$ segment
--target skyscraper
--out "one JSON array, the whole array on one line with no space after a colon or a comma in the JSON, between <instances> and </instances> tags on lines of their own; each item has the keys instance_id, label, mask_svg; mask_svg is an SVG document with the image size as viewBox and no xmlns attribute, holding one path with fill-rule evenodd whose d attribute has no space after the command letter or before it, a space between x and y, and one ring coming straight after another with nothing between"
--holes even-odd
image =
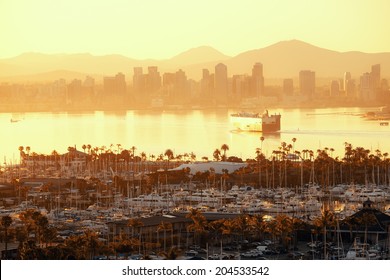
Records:
<instances>
[{"instance_id":1,"label":"skyscraper","mask_svg":"<svg viewBox=\"0 0 390 280\"><path fill-rule=\"evenodd\" d=\"M371 70L371 83L373 96L373 100L377 100L381 94L381 69L380 64L375 64L377 65L372 65Z\"/></svg>"},{"instance_id":2,"label":"skyscraper","mask_svg":"<svg viewBox=\"0 0 390 280\"><path fill-rule=\"evenodd\" d=\"M348 97L347 88L348 90L348 83L351 79L351 73L349 72L345 72L344 74L343 85L343 89L345 92Z\"/></svg>"},{"instance_id":3,"label":"skyscraper","mask_svg":"<svg viewBox=\"0 0 390 280\"><path fill-rule=\"evenodd\" d=\"M105 94L116 95L124 95L126 92L126 86L125 75L121 73L119 73L113 77L104 77L103 84Z\"/></svg>"},{"instance_id":4,"label":"skyscraper","mask_svg":"<svg viewBox=\"0 0 390 280\"><path fill-rule=\"evenodd\" d=\"M226 101L228 94L228 85L227 70L227 66L224 64L220 63L215 66L215 96L218 102Z\"/></svg>"},{"instance_id":5,"label":"skyscraper","mask_svg":"<svg viewBox=\"0 0 390 280\"><path fill-rule=\"evenodd\" d=\"M369 101L374 99L373 95L373 90L371 78L371 74L367 72L368 73L363 73L363 74L360 78L360 98L365 101Z\"/></svg>"},{"instance_id":6,"label":"skyscraper","mask_svg":"<svg viewBox=\"0 0 390 280\"><path fill-rule=\"evenodd\" d=\"M340 88L339 81L335 80L333 80L332 82L331 80L330 91L330 96L333 97L338 97L340 94Z\"/></svg>"},{"instance_id":7,"label":"skyscraper","mask_svg":"<svg viewBox=\"0 0 390 280\"><path fill-rule=\"evenodd\" d=\"M293 95L294 91L293 83L293 79L284 79L283 82L283 94L285 95L289 95L289 96Z\"/></svg>"},{"instance_id":8,"label":"skyscraper","mask_svg":"<svg viewBox=\"0 0 390 280\"><path fill-rule=\"evenodd\" d=\"M300 90L300 94L308 97L311 98L314 96L315 92L315 73L314 71L306 70L302 70L299 74Z\"/></svg>"},{"instance_id":9,"label":"skyscraper","mask_svg":"<svg viewBox=\"0 0 390 280\"><path fill-rule=\"evenodd\" d=\"M147 87L150 92L149 94L155 92L160 89L161 85L161 77L159 72L158 71L158 67L156 66L152 66L148 67L148 83Z\"/></svg>"},{"instance_id":10,"label":"skyscraper","mask_svg":"<svg viewBox=\"0 0 390 280\"><path fill-rule=\"evenodd\" d=\"M142 67L134 67L133 70L134 70L133 79L133 86L134 92L138 93L143 91L144 87L144 82L143 71Z\"/></svg>"},{"instance_id":11,"label":"skyscraper","mask_svg":"<svg viewBox=\"0 0 390 280\"><path fill-rule=\"evenodd\" d=\"M375 64L377 65L372 65L371 70L371 82L372 87L374 90L375 91L380 88L381 78L381 69L380 64Z\"/></svg>"},{"instance_id":12,"label":"skyscraper","mask_svg":"<svg viewBox=\"0 0 390 280\"><path fill-rule=\"evenodd\" d=\"M258 97L258 98L264 94L264 83L263 70L263 66L261 63L257 63L253 66L252 71L252 93L254 97Z\"/></svg>"},{"instance_id":13,"label":"skyscraper","mask_svg":"<svg viewBox=\"0 0 390 280\"><path fill-rule=\"evenodd\" d=\"M202 70L201 89L201 97L207 98L205 97L208 97L209 98L211 94L212 90L214 84L212 78L208 69L204 69Z\"/></svg>"}]
</instances>

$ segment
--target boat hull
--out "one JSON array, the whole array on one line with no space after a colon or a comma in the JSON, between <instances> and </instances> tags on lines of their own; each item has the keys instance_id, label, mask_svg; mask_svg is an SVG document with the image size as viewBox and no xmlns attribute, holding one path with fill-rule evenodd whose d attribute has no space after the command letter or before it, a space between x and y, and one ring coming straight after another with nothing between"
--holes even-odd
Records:
<instances>
[{"instance_id":1,"label":"boat hull","mask_svg":"<svg viewBox=\"0 0 390 280\"><path fill-rule=\"evenodd\" d=\"M272 115L265 114L261 116L257 114L237 113L239 114L233 114L230 116L231 122L235 129L243 131L258 132L276 132L280 130L281 116L276 114Z\"/></svg>"}]
</instances>

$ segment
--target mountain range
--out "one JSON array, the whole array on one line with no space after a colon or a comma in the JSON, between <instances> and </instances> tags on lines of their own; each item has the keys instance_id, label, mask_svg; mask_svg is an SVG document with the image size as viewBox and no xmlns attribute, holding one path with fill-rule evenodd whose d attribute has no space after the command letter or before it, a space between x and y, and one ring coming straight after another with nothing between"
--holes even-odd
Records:
<instances>
[{"instance_id":1,"label":"mountain range","mask_svg":"<svg viewBox=\"0 0 390 280\"><path fill-rule=\"evenodd\" d=\"M227 65L229 77L235 74L251 74L251 69L256 62L262 63L265 79L297 78L300 70L311 70L316 72L316 77L323 78L341 78L346 71L351 72L353 78L358 79L362 73L371 72L371 66L375 64L381 64L381 77L390 77L390 52L378 53L365 53L356 51L346 52L334 51L322 48L297 40L282 41L264 48L256 49L241 53L233 57L228 56L209 46L203 46L191 49L166 60L139 60L120 55L95 56L88 53L72 54L56 54L26 53L12 58L0 59L0 82L22 82L51 81L60 78L70 79L77 78L83 79L87 74L99 79L108 75L112 76L119 72L125 73L127 80L132 80L133 67L143 67L146 74L148 66L158 66L161 74L165 72L175 72L179 69L185 70L188 78L199 80L202 74L202 69L207 68L213 74L215 65L221 62Z\"/></svg>"}]
</instances>

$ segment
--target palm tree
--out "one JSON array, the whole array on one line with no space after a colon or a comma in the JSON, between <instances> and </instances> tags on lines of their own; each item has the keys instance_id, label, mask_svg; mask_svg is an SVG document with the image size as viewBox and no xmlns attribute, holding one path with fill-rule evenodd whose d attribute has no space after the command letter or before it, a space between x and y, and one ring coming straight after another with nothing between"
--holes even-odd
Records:
<instances>
[{"instance_id":1,"label":"palm tree","mask_svg":"<svg viewBox=\"0 0 390 280\"><path fill-rule=\"evenodd\" d=\"M164 154L165 157L166 155L167 159L167 170L169 169L169 165L170 159L171 161L174 157L173 151L171 149L167 149Z\"/></svg>"},{"instance_id":2,"label":"palm tree","mask_svg":"<svg viewBox=\"0 0 390 280\"><path fill-rule=\"evenodd\" d=\"M101 242L100 242L96 233L90 230L88 230L84 232L84 237L86 242L87 254L89 259L93 259L96 253L96 250L101 246Z\"/></svg>"},{"instance_id":3,"label":"palm tree","mask_svg":"<svg viewBox=\"0 0 390 280\"><path fill-rule=\"evenodd\" d=\"M20 155L20 164L22 164L22 159L23 159L25 154L24 151L24 147L23 146L19 146L18 151L19 149Z\"/></svg>"},{"instance_id":4,"label":"palm tree","mask_svg":"<svg viewBox=\"0 0 390 280\"><path fill-rule=\"evenodd\" d=\"M335 218L333 212L332 212L328 210L324 210L323 212L322 210L322 215L316 218L313 222L314 225L318 228L322 229L323 233L324 254L324 258L327 259L327 245L326 247L327 239L327 229L335 225Z\"/></svg>"},{"instance_id":5,"label":"palm tree","mask_svg":"<svg viewBox=\"0 0 390 280\"><path fill-rule=\"evenodd\" d=\"M239 236L243 239L246 239L248 233L250 229L250 216L248 215L241 215L234 218L233 222L234 226L234 230L237 236Z\"/></svg>"},{"instance_id":6,"label":"palm tree","mask_svg":"<svg viewBox=\"0 0 390 280\"><path fill-rule=\"evenodd\" d=\"M226 151L229 150L229 146L227 144L223 144L221 147L221 149L223 152L222 161L226 161Z\"/></svg>"},{"instance_id":7,"label":"palm tree","mask_svg":"<svg viewBox=\"0 0 390 280\"><path fill-rule=\"evenodd\" d=\"M129 227L132 229L131 236L132 237L134 237L134 232L135 228L139 228L143 226L144 225L140 218L132 218L128 220L127 225Z\"/></svg>"},{"instance_id":8,"label":"palm tree","mask_svg":"<svg viewBox=\"0 0 390 280\"><path fill-rule=\"evenodd\" d=\"M192 208L188 214L187 213L186 218L190 218L191 219L193 223L189 225L188 224L187 230L191 232L194 232L194 235L195 239L198 239L198 243L200 243L200 237L207 232L207 221L204 215L198 210L194 208Z\"/></svg>"},{"instance_id":9,"label":"palm tree","mask_svg":"<svg viewBox=\"0 0 390 280\"><path fill-rule=\"evenodd\" d=\"M297 139L295 137L293 138L292 139L292 143L293 141L292 149L294 153L295 147L295 143Z\"/></svg>"},{"instance_id":10,"label":"palm tree","mask_svg":"<svg viewBox=\"0 0 390 280\"><path fill-rule=\"evenodd\" d=\"M37 228L38 242L39 246L41 244L43 232L46 230L49 224L49 222L46 216L40 215L36 218L35 224L36 223Z\"/></svg>"},{"instance_id":11,"label":"palm tree","mask_svg":"<svg viewBox=\"0 0 390 280\"><path fill-rule=\"evenodd\" d=\"M221 153L219 149L216 149L213 153L213 157L215 161L219 161L221 156Z\"/></svg>"},{"instance_id":12,"label":"palm tree","mask_svg":"<svg viewBox=\"0 0 390 280\"><path fill-rule=\"evenodd\" d=\"M8 230L12 223L12 218L9 216L3 216L1 220L1 224L4 229L5 237L5 259L7 259L8 255Z\"/></svg>"}]
</instances>

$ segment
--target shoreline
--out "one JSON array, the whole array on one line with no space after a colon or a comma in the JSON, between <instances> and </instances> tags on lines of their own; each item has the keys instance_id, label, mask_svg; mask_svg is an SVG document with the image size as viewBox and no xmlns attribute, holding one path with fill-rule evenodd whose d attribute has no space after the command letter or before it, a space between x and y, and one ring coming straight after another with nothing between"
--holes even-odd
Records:
<instances>
[{"instance_id":1,"label":"shoreline","mask_svg":"<svg viewBox=\"0 0 390 280\"><path fill-rule=\"evenodd\" d=\"M305 110L325 109L348 108L378 108L386 106L388 104L378 103L374 103L372 104L362 104L340 105L327 106L324 103L322 106L310 105L310 104L302 106L284 106L284 104L273 104L269 106L255 106L251 107L241 106L228 106L230 105L213 107L197 106L198 105L187 107L184 105L175 105L158 108L146 107L121 107L113 108L109 107L83 108L56 108L49 110L42 108L35 108L31 109L21 108L2 108L0 107L0 114L13 113L17 114L30 113L80 113L103 112L120 112L133 111L156 112L162 112L166 111L170 112L193 111L212 111L225 110L248 111L260 111L266 108L269 110L280 109L284 110L307 109Z\"/></svg>"}]
</instances>

